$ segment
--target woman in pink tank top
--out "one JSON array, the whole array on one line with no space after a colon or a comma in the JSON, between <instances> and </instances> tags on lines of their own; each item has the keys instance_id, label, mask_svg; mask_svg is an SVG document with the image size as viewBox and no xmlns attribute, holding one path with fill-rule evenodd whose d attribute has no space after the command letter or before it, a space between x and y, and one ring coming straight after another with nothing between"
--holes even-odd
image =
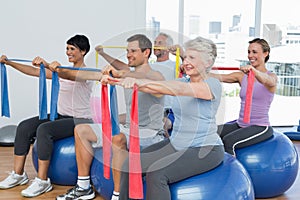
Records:
<instances>
[{"instance_id":1,"label":"woman in pink tank top","mask_svg":"<svg viewBox=\"0 0 300 200\"><path fill-rule=\"evenodd\" d=\"M276 74L267 70L266 63L269 59L270 53L270 47L267 41L263 39L257 38L249 41L248 52L248 59L251 64L240 67L240 71L227 74L210 74L214 77L225 83L238 83L241 87L240 95L241 101L240 113L237 121L220 125L219 124L218 131L225 146L225 151L235 156L235 148L239 148L249 146L265 140L269 138L273 135L273 131L270 125L268 113L276 90L277 80ZM248 76L251 69L254 76L254 81L252 97L252 105L250 111L250 121L244 121L244 112L248 81Z\"/></svg>"}]
</instances>

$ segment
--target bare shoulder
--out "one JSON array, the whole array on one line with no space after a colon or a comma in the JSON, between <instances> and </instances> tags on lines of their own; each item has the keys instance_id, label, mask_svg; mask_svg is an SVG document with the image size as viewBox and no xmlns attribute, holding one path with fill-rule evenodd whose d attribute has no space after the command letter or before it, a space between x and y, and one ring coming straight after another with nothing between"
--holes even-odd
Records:
<instances>
[{"instance_id":1,"label":"bare shoulder","mask_svg":"<svg viewBox=\"0 0 300 200\"><path fill-rule=\"evenodd\" d=\"M267 73L272 77L277 79L277 77L276 73L272 72Z\"/></svg>"}]
</instances>

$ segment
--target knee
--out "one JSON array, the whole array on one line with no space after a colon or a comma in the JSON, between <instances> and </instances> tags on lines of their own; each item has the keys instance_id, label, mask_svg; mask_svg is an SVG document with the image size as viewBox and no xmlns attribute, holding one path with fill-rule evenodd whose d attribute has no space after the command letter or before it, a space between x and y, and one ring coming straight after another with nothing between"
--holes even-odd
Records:
<instances>
[{"instance_id":1,"label":"knee","mask_svg":"<svg viewBox=\"0 0 300 200\"><path fill-rule=\"evenodd\" d=\"M43 124L42 124L40 125L39 125L36 132L36 136L39 141L40 139L38 138L46 138L50 137L50 134L48 134L49 130L50 129Z\"/></svg>"},{"instance_id":2,"label":"knee","mask_svg":"<svg viewBox=\"0 0 300 200\"><path fill-rule=\"evenodd\" d=\"M20 132L27 129L28 125L26 124L29 124L25 121L23 121L19 123L17 127L17 132Z\"/></svg>"},{"instance_id":3,"label":"knee","mask_svg":"<svg viewBox=\"0 0 300 200\"><path fill-rule=\"evenodd\" d=\"M78 124L80 125L76 125L74 129L74 135L75 139L81 139L85 138L85 135L86 137L88 131L87 131L89 128L87 124Z\"/></svg>"},{"instance_id":4,"label":"knee","mask_svg":"<svg viewBox=\"0 0 300 200\"><path fill-rule=\"evenodd\" d=\"M127 142L126 140L126 136L122 133L119 134L112 137L112 143L114 148L121 149L125 149L126 147Z\"/></svg>"},{"instance_id":5,"label":"knee","mask_svg":"<svg viewBox=\"0 0 300 200\"><path fill-rule=\"evenodd\" d=\"M155 186L162 185L168 185L168 179L165 175L160 173L159 171L154 171L152 172L147 172L146 177L146 181L147 185L157 185Z\"/></svg>"},{"instance_id":6,"label":"knee","mask_svg":"<svg viewBox=\"0 0 300 200\"><path fill-rule=\"evenodd\" d=\"M19 123L16 129L16 136L14 137L19 138L26 138L24 137L31 139L32 137L36 137L31 135L32 130L29 128L28 123L27 121L23 121Z\"/></svg>"}]
</instances>

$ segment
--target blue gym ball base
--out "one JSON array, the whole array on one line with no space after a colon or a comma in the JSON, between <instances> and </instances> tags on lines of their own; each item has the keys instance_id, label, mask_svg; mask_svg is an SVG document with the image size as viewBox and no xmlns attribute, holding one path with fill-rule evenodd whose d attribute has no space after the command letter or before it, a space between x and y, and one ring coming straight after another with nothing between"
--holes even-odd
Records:
<instances>
[{"instance_id":1,"label":"blue gym ball base","mask_svg":"<svg viewBox=\"0 0 300 200\"><path fill-rule=\"evenodd\" d=\"M76 185L77 181L78 174L77 169L75 149L74 141L74 137L70 137L62 139L61 139L54 142L52 155L51 160L48 171L48 176L53 184L62 185L66 185L71 186ZM37 172L38 170L38 160L36 143L35 141L33 145L32 156L33 164Z\"/></svg>"},{"instance_id":2,"label":"blue gym ball base","mask_svg":"<svg viewBox=\"0 0 300 200\"><path fill-rule=\"evenodd\" d=\"M236 150L236 158L226 153L225 152L224 161L219 166L205 173L171 184L170 189L172 200L186 199L188 200L192 199L203 200L212 199L225 200L232 199L253 200L256 198L270 198L281 195L289 189L293 184L297 176L299 164L297 151L289 138L282 133L274 132L274 136L267 140L254 145ZM60 185L75 185L77 180L77 170L74 141L74 137L67 138L55 141L51 160L48 175L52 183ZM108 180L103 177L102 148L97 148L94 153L95 157L92 163L90 176L95 189L102 197L108 200L110 199L113 191L113 182L112 177ZM38 170L38 163L36 141L33 146L32 156L35 169ZM144 194L145 196L147 188L144 180Z\"/></svg>"},{"instance_id":3,"label":"blue gym ball base","mask_svg":"<svg viewBox=\"0 0 300 200\"><path fill-rule=\"evenodd\" d=\"M272 138L254 145L236 150L236 157L242 164L248 172L250 176L253 183L255 195L256 198L269 198L281 195L289 189L293 184L297 176L299 163L298 159L298 155L296 150L293 144L289 138L282 133L274 131Z\"/></svg>"},{"instance_id":4,"label":"blue gym ball base","mask_svg":"<svg viewBox=\"0 0 300 200\"><path fill-rule=\"evenodd\" d=\"M240 162L232 156L226 153L222 164L208 172L195 176L186 179L172 184L170 185L170 189L172 200L209 200L213 199L224 200L233 199L254 200L254 191L251 180L247 172ZM102 149L95 149L95 158L93 161L91 168L91 179L95 189L105 200L110 200L113 192L113 185L112 174L109 180L105 179L101 173L103 172L102 155ZM144 179L144 198L146 193L146 185Z\"/></svg>"}]
</instances>

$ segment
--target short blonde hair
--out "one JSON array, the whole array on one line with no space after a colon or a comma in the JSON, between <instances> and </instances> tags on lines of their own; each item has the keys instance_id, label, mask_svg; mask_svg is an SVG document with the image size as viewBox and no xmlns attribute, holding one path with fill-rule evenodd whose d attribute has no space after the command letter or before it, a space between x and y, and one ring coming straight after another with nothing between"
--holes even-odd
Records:
<instances>
[{"instance_id":1,"label":"short blonde hair","mask_svg":"<svg viewBox=\"0 0 300 200\"><path fill-rule=\"evenodd\" d=\"M210 64L208 68L207 67L207 71L208 73L211 69L216 59L217 55L217 48L214 42L213 41L199 36L197 38L187 41L184 45L185 50L191 49L203 53L203 59L205 59L205 63L206 62Z\"/></svg>"}]
</instances>

